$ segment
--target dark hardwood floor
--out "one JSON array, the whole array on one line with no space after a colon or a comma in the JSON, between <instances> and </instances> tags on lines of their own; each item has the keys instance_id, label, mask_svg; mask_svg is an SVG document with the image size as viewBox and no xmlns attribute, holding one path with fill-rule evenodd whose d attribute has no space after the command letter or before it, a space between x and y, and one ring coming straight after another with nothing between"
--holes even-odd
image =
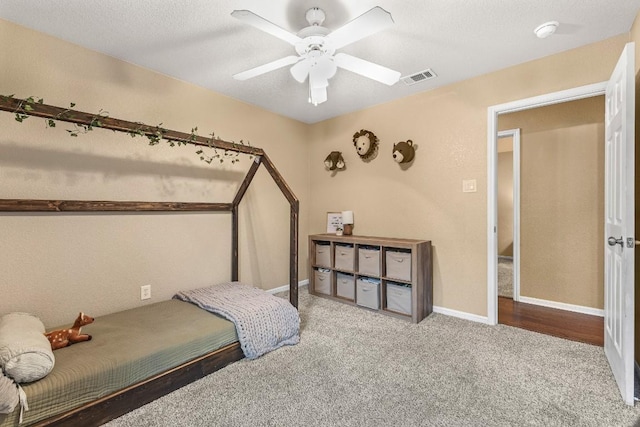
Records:
<instances>
[{"instance_id":1,"label":"dark hardwood floor","mask_svg":"<svg viewBox=\"0 0 640 427\"><path fill-rule=\"evenodd\" d=\"M528 304L514 301L510 298L504 297L498 297L498 323L521 328L545 334L599 346L604 346L604 321L603 317L589 315Z\"/></svg>"}]
</instances>

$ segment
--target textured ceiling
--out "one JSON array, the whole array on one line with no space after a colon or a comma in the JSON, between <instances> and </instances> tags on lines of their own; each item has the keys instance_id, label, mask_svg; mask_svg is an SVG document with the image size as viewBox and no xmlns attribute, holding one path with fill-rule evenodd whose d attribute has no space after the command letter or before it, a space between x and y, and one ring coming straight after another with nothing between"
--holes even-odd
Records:
<instances>
[{"instance_id":1,"label":"textured ceiling","mask_svg":"<svg viewBox=\"0 0 640 427\"><path fill-rule=\"evenodd\" d=\"M304 0L237 1L225 0L107 0L0 0L0 17L88 48L197 85L307 123L312 123L563 51L628 32L640 7L640 0L381 0L374 1ZM295 53L292 46L233 18L230 14L234 9L247 9L294 33L306 26L305 13L309 7L320 7L326 11L325 27L334 30L375 6L380 6L392 14L395 24L391 28L344 47L340 51L395 69L406 76L431 67L439 77L410 86L400 82L390 87L341 69L329 82L328 101L315 107L308 103L308 86L294 81L286 67L246 81L232 79L234 74ZM532 30L538 25L551 20L560 21L560 26L556 34L546 39L537 39Z\"/></svg>"}]
</instances>

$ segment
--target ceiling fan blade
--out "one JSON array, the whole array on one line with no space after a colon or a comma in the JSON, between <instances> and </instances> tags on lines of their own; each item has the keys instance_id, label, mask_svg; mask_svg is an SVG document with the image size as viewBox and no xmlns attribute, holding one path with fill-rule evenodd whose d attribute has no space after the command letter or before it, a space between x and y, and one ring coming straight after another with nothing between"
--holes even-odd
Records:
<instances>
[{"instance_id":1,"label":"ceiling fan blade","mask_svg":"<svg viewBox=\"0 0 640 427\"><path fill-rule=\"evenodd\" d=\"M289 65L294 64L302 58L298 56L288 56L278 60L265 64L243 72L238 73L232 76L237 80L246 80L266 73L283 67Z\"/></svg>"},{"instance_id":2,"label":"ceiling fan blade","mask_svg":"<svg viewBox=\"0 0 640 427\"><path fill-rule=\"evenodd\" d=\"M390 86L398 82L401 75L401 73L383 66L343 53L339 53L334 56L334 61L337 66L385 84Z\"/></svg>"},{"instance_id":3,"label":"ceiling fan blade","mask_svg":"<svg viewBox=\"0 0 640 427\"><path fill-rule=\"evenodd\" d=\"M290 68L290 72L294 78L296 80L301 83L305 81L309 73L309 72L313 65L313 61L308 58L304 60L299 62Z\"/></svg>"},{"instance_id":4,"label":"ceiling fan blade","mask_svg":"<svg viewBox=\"0 0 640 427\"><path fill-rule=\"evenodd\" d=\"M391 26L394 22L390 13L380 7L375 7L352 20L340 28L330 33L326 38L332 41L332 46L337 49L376 33Z\"/></svg>"},{"instance_id":5,"label":"ceiling fan blade","mask_svg":"<svg viewBox=\"0 0 640 427\"><path fill-rule=\"evenodd\" d=\"M290 32L263 18L248 10L234 10L231 14L233 17L267 33L283 40L293 45L301 41L301 38Z\"/></svg>"}]
</instances>

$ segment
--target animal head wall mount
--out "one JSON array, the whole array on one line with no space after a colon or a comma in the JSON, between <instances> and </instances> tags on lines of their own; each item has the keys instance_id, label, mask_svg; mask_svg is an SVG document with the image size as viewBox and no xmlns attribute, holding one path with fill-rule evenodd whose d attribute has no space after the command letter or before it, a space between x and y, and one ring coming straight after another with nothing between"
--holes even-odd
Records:
<instances>
[{"instance_id":1,"label":"animal head wall mount","mask_svg":"<svg viewBox=\"0 0 640 427\"><path fill-rule=\"evenodd\" d=\"M72 327L68 329L55 330L44 334L51 343L52 351L79 342L92 340L92 335L81 334L81 327L94 322L94 318L87 315L82 312L80 312Z\"/></svg>"},{"instance_id":2,"label":"animal head wall mount","mask_svg":"<svg viewBox=\"0 0 640 427\"><path fill-rule=\"evenodd\" d=\"M324 160L325 167L330 171L341 170L345 169L345 164L344 159L341 152L337 151L332 151Z\"/></svg>"},{"instance_id":3,"label":"animal head wall mount","mask_svg":"<svg viewBox=\"0 0 640 427\"><path fill-rule=\"evenodd\" d=\"M378 147L378 138L373 132L363 129L353 135L353 142L357 152L361 159L366 160L370 160L375 157Z\"/></svg>"},{"instance_id":4,"label":"animal head wall mount","mask_svg":"<svg viewBox=\"0 0 640 427\"><path fill-rule=\"evenodd\" d=\"M393 158L395 162L400 163L407 163L411 162L414 158L415 154L415 148L412 140L407 140L406 142L402 141L394 144L392 152Z\"/></svg>"}]
</instances>

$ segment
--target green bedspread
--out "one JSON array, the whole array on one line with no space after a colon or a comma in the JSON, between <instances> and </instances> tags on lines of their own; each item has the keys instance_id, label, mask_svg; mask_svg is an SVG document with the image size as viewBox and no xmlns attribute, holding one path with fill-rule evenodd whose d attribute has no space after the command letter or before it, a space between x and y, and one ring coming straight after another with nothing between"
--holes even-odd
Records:
<instances>
[{"instance_id":1,"label":"green bedspread","mask_svg":"<svg viewBox=\"0 0 640 427\"><path fill-rule=\"evenodd\" d=\"M23 426L42 420L100 398L212 351L238 341L234 324L214 314L205 311L192 304L174 299L96 318L93 324L85 326L82 331L93 336L91 341L79 343L55 351L55 367L49 375L36 382L22 385L27 396L29 408L24 414ZM0 414L0 427L18 426L19 408L7 416Z\"/></svg>"}]
</instances>

